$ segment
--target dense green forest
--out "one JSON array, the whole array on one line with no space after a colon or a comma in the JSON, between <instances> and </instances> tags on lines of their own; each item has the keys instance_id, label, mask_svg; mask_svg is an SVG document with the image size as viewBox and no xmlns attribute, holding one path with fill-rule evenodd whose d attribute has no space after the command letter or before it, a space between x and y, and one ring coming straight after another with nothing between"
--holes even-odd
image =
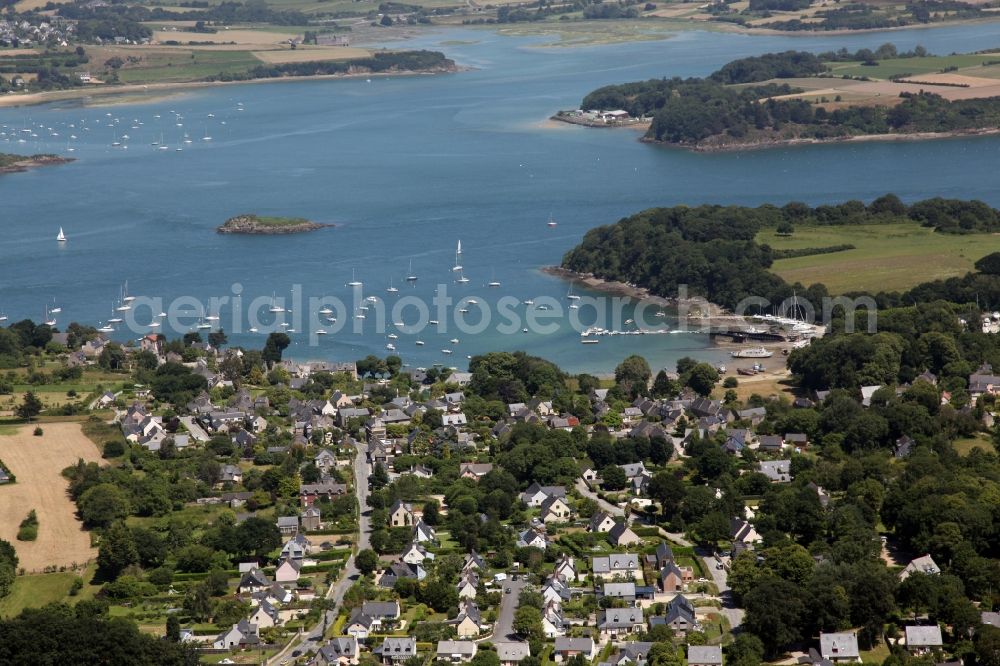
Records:
<instances>
[{"instance_id":1,"label":"dense green forest","mask_svg":"<svg viewBox=\"0 0 1000 666\"><path fill-rule=\"evenodd\" d=\"M906 205L893 195L885 195L866 205L859 201L813 207L796 201L781 207L766 205L755 208L711 205L649 209L611 224L589 230L580 244L565 255L561 265L573 271L593 274L602 278L638 284L657 294L674 295L680 284L718 304L731 307L748 295L761 296L776 303L794 292L817 302L828 293L823 285L790 285L769 270L775 257L773 249L754 240L760 230L787 224L849 225L913 221L942 233L996 232L1000 227L1000 212L979 201L963 201L934 198ZM947 298L951 291L960 302L966 302L969 289L959 290L964 280L984 280L981 274L917 287L911 293L922 293L930 299ZM882 296L889 303L895 297Z\"/></svg>"},{"instance_id":2,"label":"dense green forest","mask_svg":"<svg viewBox=\"0 0 1000 666\"><path fill-rule=\"evenodd\" d=\"M135 623L123 618L109 618L107 614L108 604L101 601L82 601L73 607L66 605L50 605L40 609L26 609L16 618L0 621L0 663L15 665L34 665L75 664L83 666L106 664L131 664L137 666L192 666L199 663L199 657L194 651L175 642L165 641L140 632Z\"/></svg>"},{"instance_id":3,"label":"dense green forest","mask_svg":"<svg viewBox=\"0 0 1000 666\"><path fill-rule=\"evenodd\" d=\"M827 69L822 58L808 53L789 51L732 61L706 78L665 78L603 87L587 95L580 104L583 109L625 109L634 117L653 116L646 139L691 147L735 145L794 139L829 139L863 135L973 130L1000 126L1000 97L950 101L932 93L902 93L898 104L882 106L856 106L831 110L803 99L773 99L797 91L789 86L776 84L735 86L727 84L752 84L774 79L811 76L823 73ZM867 50L854 55L865 60L876 56Z\"/></svg>"}]
</instances>

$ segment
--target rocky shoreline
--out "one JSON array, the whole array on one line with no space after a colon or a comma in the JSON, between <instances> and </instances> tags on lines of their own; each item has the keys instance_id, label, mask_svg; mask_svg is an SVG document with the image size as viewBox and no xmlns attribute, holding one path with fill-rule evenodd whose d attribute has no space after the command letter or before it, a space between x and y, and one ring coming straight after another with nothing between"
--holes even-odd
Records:
<instances>
[{"instance_id":1,"label":"rocky shoreline","mask_svg":"<svg viewBox=\"0 0 1000 666\"><path fill-rule=\"evenodd\" d=\"M334 227L336 225L330 224L317 223L300 218L264 218L249 214L245 214L232 217L216 229L217 233L224 234L271 235L280 235L311 232L324 228Z\"/></svg>"},{"instance_id":2,"label":"rocky shoreline","mask_svg":"<svg viewBox=\"0 0 1000 666\"><path fill-rule=\"evenodd\" d=\"M74 158L67 158L51 154L43 154L21 157L21 156L0 154L0 174L24 172L36 167L58 165L73 162ZM12 161L4 158L17 158Z\"/></svg>"}]
</instances>

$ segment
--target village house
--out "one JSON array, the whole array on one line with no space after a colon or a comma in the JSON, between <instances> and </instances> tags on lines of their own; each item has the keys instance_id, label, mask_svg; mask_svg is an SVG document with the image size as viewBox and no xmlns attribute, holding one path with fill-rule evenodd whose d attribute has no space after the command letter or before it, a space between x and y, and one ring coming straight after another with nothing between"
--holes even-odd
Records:
<instances>
[{"instance_id":1,"label":"village house","mask_svg":"<svg viewBox=\"0 0 1000 666\"><path fill-rule=\"evenodd\" d=\"M941 573L941 569L929 554L913 559L900 573L900 581L905 580L911 573L921 573L927 575L937 575Z\"/></svg>"},{"instance_id":2,"label":"village house","mask_svg":"<svg viewBox=\"0 0 1000 666\"><path fill-rule=\"evenodd\" d=\"M255 646L260 642L257 626L250 623L247 619L242 619L239 623L234 624L230 630L225 631L215 638L212 644L213 649L224 650L240 649Z\"/></svg>"},{"instance_id":3,"label":"village house","mask_svg":"<svg viewBox=\"0 0 1000 666\"><path fill-rule=\"evenodd\" d=\"M284 544L281 553L281 559L287 559L302 560L308 553L312 543L302 534L297 534Z\"/></svg>"},{"instance_id":4,"label":"village house","mask_svg":"<svg viewBox=\"0 0 1000 666\"><path fill-rule=\"evenodd\" d=\"M409 637L387 637L382 644L373 650L373 654L377 657L383 665L389 665L404 662L413 657L417 656L416 638Z\"/></svg>"},{"instance_id":5,"label":"village house","mask_svg":"<svg viewBox=\"0 0 1000 666\"><path fill-rule=\"evenodd\" d=\"M455 627L458 638L477 638L483 629L483 624L480 612L474 601L464 599L459 601L459 608L458 615L453 619L447 622Z\"/></svg>"},{"instance_id":6,"label":"village house","mask_svg":"<svg viewBox=\"0 0 1000 666\"><path fill-rule=\"evenodd\" d=\"M762 539L755 529L752 524L739 518L732 518L730 524L730 533L732 541L748 545L759 543Z\"/></svg>"},{"instance_id":7,"label":"village house","mask_svg":"<svg viewBox=\"0 0 1000 666\"><path fill-rule=\"evenodd\" d=\"M554 638L564 636L567 632L568 623L563 616L560 603L561 602L553 600L546 603L543 609L542 616L542 630L546 638Z\"/></svg>"},{"instance_id":8,"label":"village house","mask_svg":"<svg viewBox=\"0 0 1000 666\"><path fill-rule=\"evenodd\" d=\"M427 560L435 560L435 555L427 550L419 543L411 543L408 549L404 551L400 561L410 564L420 564Z\"/></svg>"},{"instance_id":9,"label":"village house","mask_svg":"<svg viewBox=\"0 0 1000 666\"><path fill-rule=\"evenodd\" d=\"M261 571L255 567L243 574L240 581L237 586L237 594L244 595L259 592L270 587L273 582Z\"/></svg>"},{"instance_id":10,"label":"village house","mask_svg":"<svg viewBox=\"0 0 1000 666\"><path fill-rule=\"evenodd\" d=\"M281 584L289 584L294 583L298 580L302 566L301 561L290 559L284 559L278 566L275 571L275 581Z\"/></svg>"},{"instance_id":11,"label":"village house","mask_svg":"<svg viewBox=\"0 0 1000 666\"><path fill-rule=\"evenodd\" d=\"M527 642L513 641L499 641L494 644L500 664L500 666L514 666L526 657L530 656L530 648Z\"/></svg>"},{"instance_id":12,"label":"village house","mask_svg":"<svg viewBox=\"0 0 1000 666\"><path fill-rule=\"evenodd\" d=\"M337 637L330 640L318 650L316 657L310 662L310 666L347 666L359 663L359 652L358 641L352 637Z\"/></svg>"},{"instance_id":13,"label":"village house","mask_svg":"<svg viewBox=\"0 0 1000 666\"><path fill-rule=\"evenodd\" d=\"M943 642L941 630L939 625L936 624L928 626L906 626L904 631L905 637L906 650L913 656L920 656L941 651L943 648Z\"/></svg>"},{"instance_id":14,"label":"village house","mask_svg":"<svg viewBox=\"0 0 1000 666\"><path fill-rule=\"evenodd\" d=\"M561 486L542 486L536 482L531 484L526 491L522 493L520 497L522 502L529 507L540 507L545 501L551 497L557 497L565 500L567 496L565 488Z\"/></svg>"},{"instance_id":15,"label":"village house","mask_svg":"<svg viewBox=\"0 0 1000 666\"><path fill-rule=\"evenodd\" d=\"M477 651L477 646L475 642L469 641L442 640L438 643L436 651L436 659L451 663L463 663L471 661Z\"/></svg>"},{"instance_id":16,"label":"village house","mask_svg":"<svg viewBox=\"0 0 1000 666\"><path fill-rule=\"evenodd\" d=\"M820 633L820 654L822 658L834 663L861 663L856 633L851 632L839 632L835 633Z\"/></svg>"},{"instance_id":17,"label":"village house","mask_svg":"<svg viewBox=\"0 0 1000 666\"><path fill-rule=\"evenodd\" d=\"M687 649L688 651L688 666L723 666L723 656L721 646L715 645L689 645Z\"/></svg>"},{"instance_id":18,"label":"village house","mask_svg":"<svg viewBox=\"0 0 1000 666\"><path fill-rule=\"evenodd\" d=\"M595 655L595 644L592 638L586 637L580 638L560 637L555 639L554 650L552 656L554 662L559 663L579 655L582 656L588 663Z\"/></svg>"},{"instance_id":19,"label":"village house","mask_svg":"<svg viewBox=\"0 0 1000 666\"><path fill-rule=\"evenodd\" d=\"M563 581L574 582L577 577L577 573L574 558L564 553L554 568L554 575Z\"/></svg>"},{"instance_id":20,"label":"village house","mask_svg":"<svg viewBox=\"0 0 1000 666\"><path fill-rule=\"evenodd\" d=\"M397 499L390 508L389 515L390 525L393 527L404 527L412 525L416 522L416 516L412 506Z\"/></svg>"},{"instance_id":21,"label":"village house","mask_svg":"<svg viewBox=\"0 0 1000 666\"><path fill-rule=\"evenodd\" d=\"M616 577L627 578L641 578L641 570L637 554L618 553L607 556L599 556L591 558L591 570L595 580L611 580Z\"/></svg>"},{"instance_id":22,"label":"village house","mask_svg":"<svg viewBox=\"0 0 1000 666\"><path fill-rule=\"evenodd\" d=\"M544 523L567 522L572 518L572 510L563 498L557 496L553 496L546 499L542 504L540 508L540 518Z\"/></svg>"},{"instance_id":23,"label":"village house","mask_svg":"<svg viewBox=\"0 0 1000 666\"><path fill-rule=\"evenodd\" d=\"M320 529L321 525L321 511L315 507L311 507L300 513L300 521L301 529L305 531L314 531Z\"/></svg>"},{"instance_id":24,"label":"village house","mask_svg":"<svg viewBox=\"0 0 1000 666\"><path fill-rule=\"evenodd\" d=\"M493 470L493 463L460 463L459 474L462 478L469 478L477 481Z\"/></svg>"},{"instance_id":25,"label":"village house","mask_svg":"<svg viewBox=\"0 0 1000 666\"><path fill-rule=\"evenodd\" d=\"M616 523L611 514L601 511L599 511L591 517L588 527L588 531L593 532L599 532L603 533L610 532Z\"/></svg>"},{"instance_id":26,"label":"village house","mask_svg":"<svg viewBox=\"0 0 1000 666\"><path fill-rule=\"evenodd\" d=\"M424 523L422 519L418 519L416 523L413 527L412 541L419 543L436 543L436 533L433 528Z\"/></svg>"},{"instance_id":27,"label":"village house","mask_svg":"<svg viewBox=\"0 0 1000 666\"><path fill-rule=\"evenodd\" d=\"M693 605L682 595L677 595L667 606L665 615L651 617L649 623L651 628L657 626L666 626L679 635L683 636L699 627Z\"/></svg>"},{"instance_id":28,"label":"village house","mask_svg":"<svg viewBox=\"0 0 1000 666\"><path fill-rule=\"evenodd\" d=\"M297 533L299 526L299 520L298 516L279 516L276 521L276 524L280 533L286 536L293 535Z\"/></svg>"},{"instance_id":29,"label":"village house","mask_svg":"<svg viewBox=\"0 0 1000 666\"><path fill-rule=\"evenodd\" d=\"M791 481L792 477L790 468L791 464L791 460L767 460L759 462L759 471L767 477L773 483L786 483Z\"/></svg>"},{"instance_id":30,"label":"village house","mask_svg":"<svg viewBox=\"0 0 1000 666\"><path fill-rule=\"evenodd\" d=\"M626 523L617 523L608 533L608 540L611 545L615 547L626 547L640 545L643 541Z\"/></svg>"},{"instance_id":31,"label":"village house","mask_svg":"<svg viewBox=\"0 0 1000 666\"><path fill-rule=\"evenodd\" d=\"M517 543L518 547L533 547L545 550L547 547L547 541L544 535L534 529L529 529L520 533Z\"/></svg>"},{"instance_id":32,"label":"village house","mask_svg":"<svg viewBox=\"0 0 1000 666\"><path fill-rule=\"evenodd\" d=\"M249 621L252 625L256 625L260 629L269 628L280 625L282 621L276 608L266 600L262 600L255 609L252 610L249 616Z\"/></svg>"},{"instance_id":33,"label":"village house","mask_svg":"<svg viewBox=\"0 0 1000 666\"><path fill-rule=\"evenodd\" d=\"M465 572L461 577L456 587L459 599L476 599L477 591L479 584L479 576L474 572Z\"/></svg>"}]
</instances>

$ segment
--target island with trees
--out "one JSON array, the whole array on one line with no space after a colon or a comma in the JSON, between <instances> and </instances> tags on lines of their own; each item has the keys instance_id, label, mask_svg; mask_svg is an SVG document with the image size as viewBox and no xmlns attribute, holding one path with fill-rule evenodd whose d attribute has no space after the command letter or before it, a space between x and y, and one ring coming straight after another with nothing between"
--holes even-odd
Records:
<instances>
[{"instance_id":1,"label":"island with trees","mask_svg":"<svg viewBox=\"0 0 1000 666\"><path fill-rule=\"evenodd\" d=\"M297 217L261 216L253 214L241 214L228 219L225 223L216 229L219 234L279 235L309 232L336 226L332 224L318 223Z\"/></svg>"},{"instance_id":2,"label":"island with trees","mask_svg":"<svg viewBox=\"0 0 1000 666\"><path fill-rule=\"evenodd\" d=\"M705 78L666 78L601 87L585 96L580 109L625 110L631 118L652 118L643 141L704 151L758 148L790 144L869 139L929 138L1000 132L1000 87L989 77L1000 70L1000 55L990 52L934 57L920 47L901 53L889 43L874 51L865 48L853 53L844 50L816 55L796 50L734 60Z\"/></svg>"}]
</instances>

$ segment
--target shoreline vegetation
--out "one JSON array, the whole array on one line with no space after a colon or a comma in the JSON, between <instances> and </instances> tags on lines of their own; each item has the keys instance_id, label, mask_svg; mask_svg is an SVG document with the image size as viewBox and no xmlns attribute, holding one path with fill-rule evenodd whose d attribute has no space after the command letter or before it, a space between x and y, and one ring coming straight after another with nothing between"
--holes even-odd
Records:
<instances>
[{"instance_id":1,"label":"shoreline vegetation","mask_svg":"<svg viewBox=\"0 0 1000 666\"><path fill-rule=\"evenodd\" d=\"M320 229L334 227L334 224L317 223L302 218L270 216L260 216L253 214L242 214L229 219L222 225L216 228L218 234L269 235L280 235L313 232Z\"/></svg>"},{"instance_id":2,"label":"shoreline vegetation","mask_svg":"<svg viewBox=\"0 0 1000 666\"><path fill-rule=\"evenodd\" d=\"M0 174L19 173L27 171L33 168L65 164L75 160L72 158L67 158L52 154L40 154L28 156L4 153L0 153Z\"/></svg>"},{"instance_id":3,"label":"shoreline vegetation","mask_svg":"<svg viewBox=\"0 0 1000 666\"><path fill-rule=\"evenodd\" d=\"M306 79L313 80L328 80L447 74L463 71L455 62L436 51L405 51L388 53L383 55L406 56L404 59L380 69L359 64L359 60L333 61L309 61L255 68L251 73L261 70L260 75L245 78L229 75L224 77L216 75L197 80L150 83L101 84L49 90L7 94L0 96L0 108L37 105L62 100L83 99L100 96L122 96L169 91L174 92L227 85L299 81ZM372 58L365 58L364 61L379 61L377 52ZM136 99L130 98L121 103L134 103Z\"/></svg>"},{"instance_id":4,"label":"shoreline vegetation","mask_svg":"<svg viewBox=\"0 0 1000 666\"><path fill-rule=\"evenodd\" d=\"M1000 134L1000 53L993 51L932 57L921 47L900 54L890 43L873 50L863 48L852 54L843 49L818 55L797 50L736 59L705 78L667 78L605 86L586 95L577 111L559 111L552 119L590 127L645 126L644 142L702 152L734 151L843 142L924 140Z\"/></svg>"}]
</instances>

